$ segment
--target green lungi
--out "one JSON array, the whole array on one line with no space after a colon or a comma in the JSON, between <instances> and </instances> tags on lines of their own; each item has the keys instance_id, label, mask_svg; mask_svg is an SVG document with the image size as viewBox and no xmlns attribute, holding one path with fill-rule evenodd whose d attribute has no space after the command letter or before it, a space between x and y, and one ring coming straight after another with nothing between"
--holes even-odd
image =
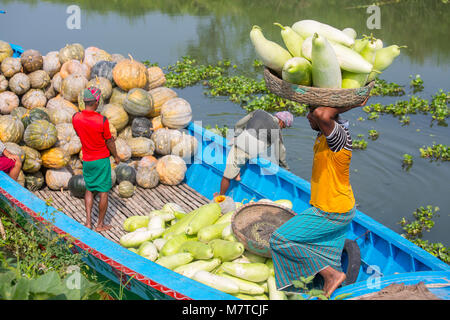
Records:
<instances>
[{"instance_id":1,"label":"green lungi","mask_svg":"<svg viewBox=\"0 0 450 320\"><path fill-rule=\"evenodd\" d=\"M83 174L87 190L91 191L104 192L108 192L111 188L112 184L111 175L111 165L109 157L93 161L83 161Z\"/></svg>"},{"instance_id":2,"label":"green lungi","mask_svg":"<svg viewBox=\"0 0 450 320\"><path fill-rule=\"evenodd\" d=\"M292 288L292 281L301 279L299 277L307 277L315 275L328 266L329 266L341 272L341 257L349 225L355 214L355 208L346 213L329 213L314 207L311 207L290 219L284 224L274 231L270 239L270 244L274 266L276 283L278 290L289 289L289 291L302 291ZM315 282L314 287L320 286L322 284Z\"/></svg>"}]
</instances>

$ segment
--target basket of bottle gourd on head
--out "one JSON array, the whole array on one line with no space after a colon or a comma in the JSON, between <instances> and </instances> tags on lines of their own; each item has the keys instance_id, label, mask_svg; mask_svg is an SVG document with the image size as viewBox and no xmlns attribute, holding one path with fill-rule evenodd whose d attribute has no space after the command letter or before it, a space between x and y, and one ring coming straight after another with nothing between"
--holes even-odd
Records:
<instances>
[{"instance_id":1,"label":"basket of bottle gourd on head","mask_svg":"<svg viewBox=\"0 0 450 320\"><path fill-rule=\"evenodd\" d=\"M250 32L250 38L257 54L264 64L264 77L268 90L280 97L311 106L346 107L361 105L368 98L378 76L392 64L395 58L399 56L401 47L393 45L384 48L382 40L369 36L364 36L358 40L356 31L351 28L340 30L326 24L312 20L302 20L295 23L291 27L273 23L281 29L281 37L287 49L273 41L266 39L260 27L255 25Z\"/></svg>"}]
</instances>

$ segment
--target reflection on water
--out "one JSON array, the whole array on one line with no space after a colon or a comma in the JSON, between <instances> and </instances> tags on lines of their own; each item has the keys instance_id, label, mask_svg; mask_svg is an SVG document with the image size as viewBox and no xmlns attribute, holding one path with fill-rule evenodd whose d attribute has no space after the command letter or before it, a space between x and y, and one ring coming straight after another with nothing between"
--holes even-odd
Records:
<instances>
[{"instance_id":1,"label":"reflection on water","mask_svg":"<svg viewBox=\"0 0 450 320\"><path fill-rule=\"evenodd\" d=\"M419 95L426 100L439 89L450 90L450 43L447 36L450 29L449 7L440 0L402 0L398 2L390 0L377 1L387 4L381 6L381 29L370 31L366 26L367 15L364 5L374 1L330 0L201 0L190 1L174 0L87 0L77 1L82 11L82 30L68 30L65 26L67 16L66 7L73 4L72 0L37 1L33 0L0 0L0 7L9 13L0 16L0 39L16 43L24 47L37 49L44 53L58 49L71 42L79 42L86 46L96 46L113 53L132 54L134 58L158 63L162 66L174 63L188 54L202 63L214 63L221 59L228 59L239 66L239 73L261 77L261 71L253 69L252 62L256 57L249 40L249 31L254 24L261 25L267 38L281 43L280 30L273 22L291 25L300 19L314 19L341 28L352 27L361 34L372 34L384 40L386 45L396 44L409 46L382 77L406 86L409 95L409 75L420 74L425 83L425 91ZM448 195L450 175L449 163L432 163L420 158L419 148L435 142L450 145L450 128L434 126L430 128L430 116L411 115L411 125L403 127L390 115L381 116L377 121L357 121L359 117L368 118L360 108L344 115L350 120L352 135L364 134L366 141L369 129L376 129L380 134L378 141L369 141L367 150L354 152L351 168L351 180L360 210L396 231L401 231L397 223L402 217L411 217L415 208L432 204L441 207L441 213L432 232L425 235L426 239L450 244L449 225L450 199ZM223 97L215 98L205 97L202 85L175 91L191 103L196 120L202 120L204 125L232 127L246 112ZM285 132L285 143L288 150L287 159L293 173L307 180L311 177L312 149L314 134L305 118L295 118L294 127ZM407 153L414 157L414 164L408 173L401 168L402 156ZM372 97L370 103L392 104L398 98ZM362 6L355 9L355 2ZM409 100L407 96L399 99Z\"/></svg>"},{"instance_id":2,"label":"reflection on water","mask_svg":"<svg viewBox=\"0 0 450 320\"><path fill-rule=\"evenodd\" d=\"M450 56L450 43L448 39L450 6L441 0L402 0L397 3L393 1L382 1L381 24L381 30L367 30L366 21L369 16L366 12L366 7L374 1L356 1L350 0L230 0L197 0L193 1L167 0L122 0L118 1L102 0L83 0L76 2L82 10L101 15L115 14L128 17L130 22L149 13L159 12L172 17L187 15L208 18L201 21L196 30L198 36L197 41L187 47L186 53L195 56L205 62L211 59L234 57L236 51L241 52L240 57L248 56L250 50L248 38L248 33L254 23L260 25L269 37L280 42L279 29L271 25L276 20L288 26L301 19L316 19L339 28L351 27L365 34L373 33L375 37L381 38L388 44L408 45L408 49L404 53L417 63L423 63L426 57L433 55L436 65L448 64ZM8 4L14 2L29 3L37 6L38 0L4 0L0 3ZM43 2L72 5L73 0L48 0ZM161 31L166 27L161 24Z\"/></svg>"}]
</instances>

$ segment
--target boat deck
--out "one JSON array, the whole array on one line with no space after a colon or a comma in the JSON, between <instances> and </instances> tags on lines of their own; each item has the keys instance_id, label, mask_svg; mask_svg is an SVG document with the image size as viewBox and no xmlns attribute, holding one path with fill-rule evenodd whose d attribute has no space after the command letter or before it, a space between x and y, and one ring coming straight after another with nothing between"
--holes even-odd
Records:
<instances>
[{"instance_id":1,"label":"boat deck","mask_svg":"<svg viewBox=\"0 0 450 320\"><path fill-rule=\"evenodd\" d=\"M147 215L150 211L160 209L165 204L169 202L173 202L179 205L187 212L194 210L200 206L209 202L208 199L197 192L186 184L182 184L175 186L170 186L159 184L156 188L150 189L144 189L137 186L133 197L126 199L120 198L116 187L112 188L109 194L109 198L108 209L105 218L105 223L112 225L111 229L99 233L108 239L118 243L121 236L126 233L122 226L125 219L131 216L138 215ZM34 193L36 196L45 201L51 199L52 203L51 205L72 218L81 224L85 224L85 211L84 200L71 196L70 191L66 190L62 191L52 191L47 187ZM97 195L94 200L94 206L92 214L92 225L94 229L97 225L98 213L98 202L99 198Z\"/></svg>"}]
</instances>

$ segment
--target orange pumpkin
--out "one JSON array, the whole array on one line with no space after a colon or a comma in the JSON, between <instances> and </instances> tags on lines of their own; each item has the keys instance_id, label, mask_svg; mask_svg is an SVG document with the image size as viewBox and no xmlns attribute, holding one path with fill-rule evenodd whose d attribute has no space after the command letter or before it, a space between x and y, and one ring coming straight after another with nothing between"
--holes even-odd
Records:
<instances>
[{"instance_id":1,"label":"orange pumpkin","mask_svg":"<svg viewBox=\"0 0 450 320\"><path fill-rule=\"evenodd\" d=\"M164 127L161 120L161 116L158 116L152 119L152 125L153 131L156 131L160 129L164 128Z\"/></svg>"},{"instance_id":2,"label":"orange pumpkin","mask_svg":"<svg viewBox=\"0 0 450 320\"><path fill-rule=\"evenodd\" d=\"M64 167L67 166L70 160L70 156L66 151L59 147L56 147L49 149L42 152L41 157L42 161L42 165L47 168L59 169Z\"/></svg>"},{"instance_id":3,"label":"orange pumpkin","mask_svg":"<svg viewBox=\"0 0 450 320\"><path fill-rule=\"evenodd\" d=\"M145 156L141 158L137 165L137 169L141 168L142 167L150 167L155 166L158 161L154 156L148 155L150 156Z\"/></svg>"},{"instance_id":4,"label":"orange pumpkin","mask_svg":"<svg viewBox=\"0 0 450 320\"><path fill-rule=\"evenodd\" d=\"M126 91L128 91L134 88L145 88L148 82L148 73L146 67L140 62L133 60L131 56L129 57L132 59L126 59L119 62L116 65L113 69L113 78L118 87Z\"/></svg>"},{"instance_id":5,"label":"orange pumpkin","mask_svg":"<svg viewBox=\"0 0 450 320\"><path fill-rule=\"evenodd\" d=\"M66 79L69 75L74 74L79 74L83 76L87 79L91 78L90 77L90 73L91 69L88 65L84 64L77 60L69 60L63 64L59 72L60 74L62 79Z\"/></svg>"}]
</instances>

